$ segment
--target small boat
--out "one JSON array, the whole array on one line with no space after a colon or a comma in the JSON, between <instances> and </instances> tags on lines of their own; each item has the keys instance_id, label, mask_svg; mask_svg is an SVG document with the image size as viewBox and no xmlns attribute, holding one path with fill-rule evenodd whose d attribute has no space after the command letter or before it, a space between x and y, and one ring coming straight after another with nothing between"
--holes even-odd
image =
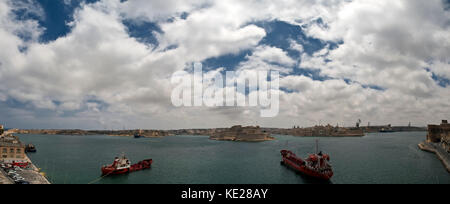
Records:
<instances>
[{"instance_id":1,"label":"small boat","mask_svg":"<svg viewBox=\"0 0 450 204\"><path fill-rule=\"evenodd\" d=\"M139 130L137 134L136 132L134 135L134 138L140 138L144 137L142 133L142 130Z\"/></svg>"},{"instance_id":2,"label":"small boat","mask_svg":"<svg viewBox=\"0 0 450 204\"><path fill-rule=\"evenodd\" d=\"M334 174L332 168L333 167L329 164L330 156L321 152L313 154L310 154L308 158L304 159L297 157L292 151L286 150L281 150L282 159L281 164L290 167L296 171L305 175L323 180L329 181ZM317 147L318 150L318 144Z\"/></svg>"},{"instance_id":3,"label":"small boat","mask_svg":"<svg viewBox=\"0 0 450 204\"><path fill-rule=\"evenodd\" d=\"M33 153L37 152L36 147L32 144L28 144L25 149L26 152L29 153Z\"/></svg>"},{"instance_id":4,"label":"small boat","mask_svg":"<svg viewBox=\"0 0 450 204\"><path fill-rule=\"evenodd\" d=\"M130 160L123 155L121 158L116 157L112 165L107 166L103 166L101 170L102 172L102 176L116 175L125 174L146 169L150 169L153 161L150 159L144 160L132 165L131 164Z\"/></svg>"},{"instance_id":5,"label":"small boat","mask_svg":"<svg viewBox=\"0 0 450 204\"><path fill-rule=\"evenodd\" d=\"M391 133L396 132L391 128L383 128L378 132L383 133Z\"/></svg>"}]
</instances>

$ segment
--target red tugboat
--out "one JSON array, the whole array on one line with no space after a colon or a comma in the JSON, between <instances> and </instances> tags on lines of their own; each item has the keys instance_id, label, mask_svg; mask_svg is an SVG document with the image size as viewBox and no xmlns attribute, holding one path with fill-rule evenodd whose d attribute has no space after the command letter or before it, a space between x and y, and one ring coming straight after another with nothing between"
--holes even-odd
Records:
<instances>
[{"instance_id":1,"label":"red tugboat","mask_svg":"<svg viewBox=\"0 0 450 204\"><path fill-rule=\"evenodd\" d=\"M282 160L282 164L290 167L299 172L312 177L328 181L332 178L333 174L332 166L328 163L330 160L330 156L326 154L322 154L322 152L314 154L309 155L308 159L302 159L298 157L292 152L288 150L281 150Z\"/></svg>"},{"instance_id":2,"label":"red tugboat","mask_svg":"<svg viewBox=\"0 0 450 204\"><path fill-rule=\"evenodd\" d=\"M102 172L102 176L117 175L124 174L151 168L152 163L152 159L144 160L139 162L139 163L131 165L130 160L124 156L123 156L119 158L115 158L114 163L108 166L103 166L101 170Z\"/></svg>"}]
</instances>

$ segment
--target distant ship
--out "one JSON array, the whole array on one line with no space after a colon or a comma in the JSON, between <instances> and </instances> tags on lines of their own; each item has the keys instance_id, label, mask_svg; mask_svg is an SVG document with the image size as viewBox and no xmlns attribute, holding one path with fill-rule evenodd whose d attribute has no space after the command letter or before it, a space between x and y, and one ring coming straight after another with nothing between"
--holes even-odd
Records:
<instances>
[{"instance_id":1,"label":"distant ship","mask_svg":"<svg viewBox=\"0 0 450 204\"><path fill-rule=\"evenodd\" d=\"M142 130L139 130L137 134L136 132L134 135L134 138L140 138L144 137L142 134Z\"/></svg>"},{"instance_id":2,"label":"distant ship","mask_svg":"<svg viewBox=\"0 0 450 204\"><path fill-rule=\"evenodd\" d=\"M32 144L28 144L25 149L26 153L33 153L37 152L37 151L36 147Z\"/></svg>"},{"instance_id":3,"label":"distant ship","mask_svg":"<svg viewBox=\"0 0 450 204\"><path fill-rule=\"evenodd\" d=\"M390 124L386 127L380 128L382 129L378 132L385 133L390 133L395 132L391 125Z\"/></svg>"},{"instance_id":4,"label":"distant ship","mask_svg":"<svg viewBox=\"0 0 450 204\"><path fill-rule=\"evenodd\" d=\"M322 152L314 154L309 155L309 157L305 159L302 159L298 157L292 152L288 150L281 150L282 159L281 164L290 167L296 171L306 175L312 177L324 180L330 180L334 174L332 167L329 163L330 159L330 156L326 154L322 154Z\"/></svg>"},{"instance_id":5,"label":"distant ship","mask_svg":"<svg viewBox=\"0 0 450 204\"><path fill-rule=\"evenodd\" d=\"M388 129L382 128L380 131L380 133L391 133L396 132L392 129Z\"/></svg>"},{"instance_id":6,"label":"distant ship","mask_svg":"<svg viewBox=\"0 0 450 204\"><path fill-rule=\"evenodd\" d=\"M139 163L131 165L131 164L130 160L123 155L119 158L116 157L112 165L107 166L103 166L101 170L102 172L102 176L116 175L125 174L146 169L150 169L153 162L153 160L151 159L144 160L139 162Z\"/></svg>"}]
</instances>

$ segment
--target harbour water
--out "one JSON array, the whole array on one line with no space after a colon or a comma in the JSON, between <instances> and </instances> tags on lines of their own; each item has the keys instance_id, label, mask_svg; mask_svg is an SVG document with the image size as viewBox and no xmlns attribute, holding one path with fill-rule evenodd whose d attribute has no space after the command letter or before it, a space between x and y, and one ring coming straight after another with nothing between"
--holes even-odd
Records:
<instances>
[{"instance_id":1,"label":"harbour water","mask_svg":"<svg viewBox=\"0 0 450 204\"><path fill-rule=\"evenodd\" d=\"M216 141L210 140L204 136L175 136L160 138L144 138L136 139L129 137L48 135L18 135L24 143L33 143L38 149L37 153L28 155L32 161L46 173L52 183L63 184L84 184L94 182L101 184L291 184L316 183L317 181L296 174L290 170L280 165L280 149L291 149L300 156L304 157L309 153L314 152L316 139L320 139L320 149L331 155L331 161L335 174L331 182L335 184L359 183L368 184L376 183L413 184L450 184L450 175L434 154L424 152L418 149L417 145L425 139L426 132L405 132L401 133L377 133L369 134L363 137L329 138L296 137L290 136L275 136L276 140L256 143ZM100 169L102 165L112 163L113 159L124 152L133 162L152 158L154 161L152 169L125 175L98 179L101 174Z\"/></svg>"}]
</instances>

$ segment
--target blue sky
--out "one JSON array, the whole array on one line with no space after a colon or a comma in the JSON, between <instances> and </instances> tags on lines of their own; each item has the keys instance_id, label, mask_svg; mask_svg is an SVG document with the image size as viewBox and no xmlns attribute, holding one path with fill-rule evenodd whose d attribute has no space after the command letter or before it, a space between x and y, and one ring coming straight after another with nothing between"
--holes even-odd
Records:
<instances>
[{"instance_id":1,"label":"blue sky","mask_svg":"<svg viewBox=\"0 0 450 204\"><path fill-rule=\"evenodd\" d=\"M0 101L2 113L0 121L9 127L30 128L62 128L111 129L118 127L168 129L176 128L229 126L236 124L252 124L258 121L263 126L275 127L308 126L322 121L352 125L359 117L374 124L407 124L411 121L421 126L449 115L450 107L448 100L450 80L449 62L449 1L434 0L427 4L417 1L382 2L378 4L367 1L339 1L327 3L289 0L278 3L268 1L224 2L197 0L160 2L156 1L86 0L6 0L0 4L0 14L4 20L0 22L1 38L0 45L13 51L0 53ZM278 117L271 119L258 119L253 109L175 109L169 102L171 86L167 79L173 72L190 67L195 62L202 62L207 72L222 68L226 71L260 69L281 70L282 110ZM198 119L210 117L206 123Z\"/></svg>"}]
</instances>

